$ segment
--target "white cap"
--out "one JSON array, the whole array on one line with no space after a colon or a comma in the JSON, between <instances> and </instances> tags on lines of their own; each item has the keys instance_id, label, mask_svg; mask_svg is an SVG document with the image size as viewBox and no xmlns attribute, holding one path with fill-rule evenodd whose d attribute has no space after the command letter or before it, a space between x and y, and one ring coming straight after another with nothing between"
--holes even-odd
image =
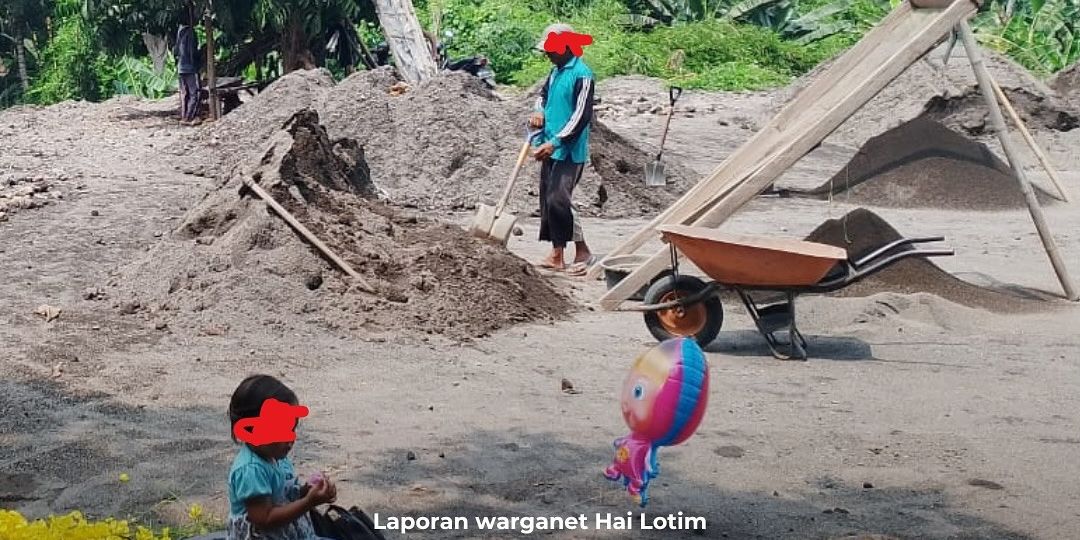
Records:
<instances>
[{"instance_id":1,"label":"white cap","mask_svg":"<svg viewBox=\"0 0 1080 540\"><path fill-rule=\"evenodd\" d=\"M540 39L535 48L540 51L544 51L544 45L550 33L561 34L565 32L573 32L574 30L570 25L562 23L555 23L548 26L543 32Z\"/></svg>"}]
</instances>

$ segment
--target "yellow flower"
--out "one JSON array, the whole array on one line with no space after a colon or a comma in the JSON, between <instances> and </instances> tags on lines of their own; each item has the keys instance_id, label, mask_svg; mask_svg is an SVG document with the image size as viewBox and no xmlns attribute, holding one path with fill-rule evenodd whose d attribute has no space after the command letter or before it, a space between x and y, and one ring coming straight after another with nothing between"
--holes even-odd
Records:
<instances>
[{"instance_id":1,"label":"yellow flower","mask_svg":"<svg viewBox=\"0 0 1080 540\"><path fill-rule=\"evenodd\" d=\"M7 540L123 540L127 539L140 540L171 540L168 529L163 529L159 538L152 530L144 527L137 527L133 535L129 522L122 520L106 519L102 521L90 522L78 511L59 516L50 516L29 523L19 512L0 510L0 539Z\"/></svg>"},{"instance_id":2,"label":"yellow flower","mask_svg":"<svg viewBox=\"0 0 1080 540\"><path fill-rule=\"evenodd\" d=\"M188 510L188 514L191 520L196 521L201 517L203 513L203 508L198 504L192 504Z\"/></svg>"},{"instance_id":3,"label":"yellow flower","mask_svg":"<svg viewBox=\"0 0 1080 540\"><path fill-rule=\"evenodd\" d=\"M121 473L119 476L119 480L124 483L128 482L130 478L129 479L129 475L126 473Z\"/></svg>"}]
</instances>

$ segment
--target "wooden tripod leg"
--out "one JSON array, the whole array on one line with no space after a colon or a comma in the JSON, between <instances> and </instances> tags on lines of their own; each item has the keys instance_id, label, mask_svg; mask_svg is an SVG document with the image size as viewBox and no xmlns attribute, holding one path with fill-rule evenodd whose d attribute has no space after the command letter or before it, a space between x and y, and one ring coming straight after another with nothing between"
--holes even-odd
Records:
<instances>
[{"instance_id":1,"label":"wooden tripod leg","mask_svg":"<svg viewBox=\"0 0 1080 540\"><path fill-rule=\"evenodd\" d=\"M1009 116L1012 122L1016 127L1033 153L1040 162L1050 178L1058 192L1061 198L1065 202L1070 202L1070 197L1061 182L1056 170L1024 124L1013 106L996 81L991 76L991 82L994 88L994 92L1003 109Z\"/></svg>"},{"instance_id":2,"label":"wooden tripod leg","mask_svg":"<svg viewBox=\"0 0 1080 540\"><path fill-rule=\"evenodd\" d=\"M968 21L962 21L959 26L962 40L982 93L989 108L992 122L1018 182L1043 245L1067 298L1072 301L1080 299L1065 266L1038 202L1024 171L1022 164L1009 136L1003 114L995 96L993 82L989 72L983 62L981 53Z\"/></svg>"}]
</instances>

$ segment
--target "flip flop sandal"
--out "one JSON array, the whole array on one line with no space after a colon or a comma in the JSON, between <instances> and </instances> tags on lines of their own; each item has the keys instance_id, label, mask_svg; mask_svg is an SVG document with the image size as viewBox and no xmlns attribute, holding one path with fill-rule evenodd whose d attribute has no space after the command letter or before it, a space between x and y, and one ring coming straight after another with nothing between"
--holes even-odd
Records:
<instances>
[{"instance_id":1,"label":"flip flop sandal","mask_svg":"<svg viewBox=\"0 0 1080 540\"><path fill-rule=\"evenodd\" d=\"M573 263L566 271L568 275L577 277L587 274L589 268L596 263L596 257L590 254L590 257L584 262Z\"/></svg>"},{"instance_id":2,"label":"flip flop sandal","mask_svg":"<svg viewBox=\"0 0 1080 540\"><path fill-rule=\"evenodd\" d=\"M567 268L564 264L562 268L559 268L550 263L546 261L542 261L533 265L540 269L546 270L559 271L565 270Z\"/></svg>"},{"instance_id":3,"label":"flip flop sandal","mask_svg":"<svg viewBox=\"0 0 1080 540\"><path fill-rule=\"evenodd\" d=\"M571 267L566 270L566 275L574 277L581 277L585 276L588 272L589 267L579 263L579 264Z\"/></svg>"}]
</instances>

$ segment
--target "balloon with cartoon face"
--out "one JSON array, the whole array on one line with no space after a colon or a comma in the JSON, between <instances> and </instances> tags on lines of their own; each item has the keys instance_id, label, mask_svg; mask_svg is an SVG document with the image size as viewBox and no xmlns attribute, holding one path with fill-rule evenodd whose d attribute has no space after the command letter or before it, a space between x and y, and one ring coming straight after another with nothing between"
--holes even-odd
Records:
<instances>
[{"instance_id":1,"label":"balloon with cartoon face","mask_svg":"<svg viewBox=\"0 0 1080 540\"><path fill-rule=\"evenodd\" d=\"M611 480L623 482L631 496L643 506L647 504L647 490L650 480L659 474L656 452L659 447L679 444L689 438L696 430L702 419L707 403L709 377L708 366L703 352L693 339L680 338L666 341L637 358L623 385L621 397L622 414L631 434L614 441L615 455L613 462L605 471L605 476Z\"/></svg>"}]
</instances>

